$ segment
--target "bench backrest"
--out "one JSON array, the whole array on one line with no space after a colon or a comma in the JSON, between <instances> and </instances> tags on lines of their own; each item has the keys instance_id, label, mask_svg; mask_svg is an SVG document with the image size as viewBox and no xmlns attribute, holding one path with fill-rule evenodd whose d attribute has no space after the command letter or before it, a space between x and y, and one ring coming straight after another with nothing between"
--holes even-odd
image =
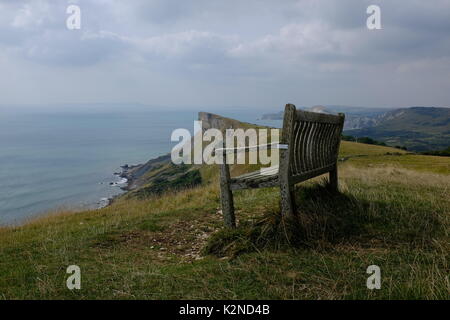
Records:
<instances>
[{"instance_id":1,"label":"bench backrest","mask_svg":"<svg viewBox=\"0 0 450 320\"><path fill-rule=\"evenodd\" d=\"M285 155L280 158L280 171L284 170L286 175L295 183L303 181L332 170L336 165L343 126L345 118L344 114L335 115L311 112L296 109L294 105L288 104L285 109L282 134L281 143L289 145Z\"/></svg>"}]
</instances>

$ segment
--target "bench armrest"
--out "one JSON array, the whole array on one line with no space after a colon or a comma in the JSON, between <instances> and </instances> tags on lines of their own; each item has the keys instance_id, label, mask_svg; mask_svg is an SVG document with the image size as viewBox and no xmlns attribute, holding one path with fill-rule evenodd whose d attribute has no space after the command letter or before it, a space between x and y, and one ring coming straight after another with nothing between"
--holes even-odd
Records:
<instances>
[{"instance_id":1,"label":"bench armrest","mask_svg":"<svg viewBox=\"0 0 450 320\"><path fill-rule=\"evenodd\" d=\"M262 145L250 146L234 148L219 148L215 150L218 153L226 153L226 154L230 153L234 153L247 152L256 150L275 149L288 149L288 145L286 144L281 144L277 142L275 143L266 144Z\"/></svg>"}]
</instances>

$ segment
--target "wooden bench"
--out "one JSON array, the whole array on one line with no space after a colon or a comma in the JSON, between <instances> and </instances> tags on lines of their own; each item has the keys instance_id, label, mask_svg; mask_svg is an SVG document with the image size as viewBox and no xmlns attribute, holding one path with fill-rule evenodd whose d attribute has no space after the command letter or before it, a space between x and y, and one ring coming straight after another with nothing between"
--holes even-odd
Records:
<instances>
[{"instance_id":1,"label":"wooden bench","mask_svg":"<svg viewBox=\"0 0 450 320\"><path fill-rule=\"evenodd\" d=\"M226 227L236 227L233 198L232 191L242 189L259 188L279 186L281 194L281 212L284 217L292 218L295 214L294 185L325 173L329 173L330 185L337 191L338 185L337 160L345 116L343 114L333 115L296 110L295 105L287 104L285 108L283 124L280 143L233 149L222 148L217 151L222 153L223 159L220 172L221 205ZM279 166L271 168L264 172L258 171L235 177L230 177L229 165L226 160L228 152L245 152L259 148L278 148L280 157Z\"/></svg>"}]
</instances>

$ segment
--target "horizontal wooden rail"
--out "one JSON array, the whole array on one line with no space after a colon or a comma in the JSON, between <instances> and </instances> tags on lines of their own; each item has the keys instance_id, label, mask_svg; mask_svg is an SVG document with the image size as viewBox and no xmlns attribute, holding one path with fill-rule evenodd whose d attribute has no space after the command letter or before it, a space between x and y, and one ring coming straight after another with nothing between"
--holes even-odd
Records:
<instances>
[{"instance_id":1,"label":"horizontal wooden rail","mask_svg":"<svg viewBox=\"0 0 450 320\"><path fill-rule=\"evenodd\" d=\"M249 146L233 148L219 148L215 150L218 153L224 153L228 154L229 153L233 153L246 152L258 150L275 149L288 149L288 145L286 144L273 143L269 144L259 145L253 146Z\"/></svg>"}]
</instances>

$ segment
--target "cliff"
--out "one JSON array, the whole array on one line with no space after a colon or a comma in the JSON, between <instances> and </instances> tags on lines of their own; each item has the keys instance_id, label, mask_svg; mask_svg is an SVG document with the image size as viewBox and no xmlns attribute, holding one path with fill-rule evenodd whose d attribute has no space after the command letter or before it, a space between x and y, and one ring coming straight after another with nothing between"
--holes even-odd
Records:
<instances>
[{"instance_id":1,"label":"cliff","mask_svg":"<svg viewBox=\"0 0 450 320\"><path fill-rule=\"evenodd\" d=\"M201 166L195 165L172 165L170 152L169 153L150 160L145 163L132 166L124 166L120 177L127 178L128 182L127 186L123 188L125 191L133 191L125 196L136 196L140 197L155 193L160 193L166 190L174 188L181 189L194 186L202 182L201 176L199 170ZM199 112L197 120L202 121L202 132L211 128L215 128L222 131L231 128L244 128L256 127L254 125L211 113L205 112Z\"/></svg>"}]
</instances>

